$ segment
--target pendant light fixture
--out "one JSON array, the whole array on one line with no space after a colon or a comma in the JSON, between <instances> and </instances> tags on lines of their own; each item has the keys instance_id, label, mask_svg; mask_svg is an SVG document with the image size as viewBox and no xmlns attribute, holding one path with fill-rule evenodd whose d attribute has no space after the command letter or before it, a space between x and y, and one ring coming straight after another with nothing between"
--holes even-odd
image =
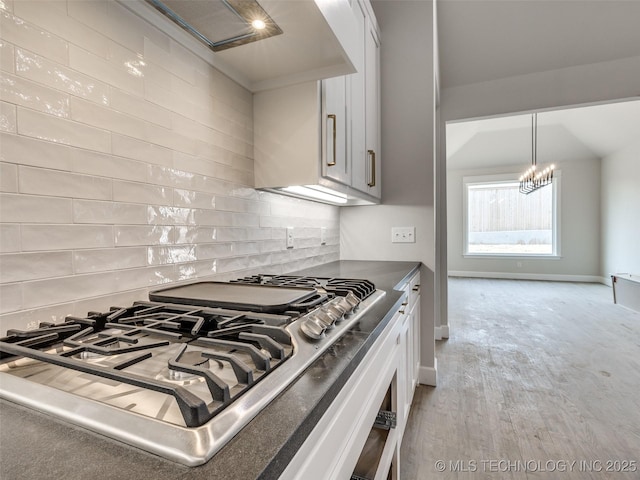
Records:
<instances>
[{"instance_id":1,"label":"pendant light fixture","mask_svg":"<svg viewBox=\"0 0 640 480\"><path fill-rule=\"evenodd\" d=\"M525 194L529 194L543 187L552 183L554 169L556 165L552 164L541 171L537 170L537 113L532 114L531 155L531 159L532 165L519 177L519 192Z\"/></svg>"}]
</instances>

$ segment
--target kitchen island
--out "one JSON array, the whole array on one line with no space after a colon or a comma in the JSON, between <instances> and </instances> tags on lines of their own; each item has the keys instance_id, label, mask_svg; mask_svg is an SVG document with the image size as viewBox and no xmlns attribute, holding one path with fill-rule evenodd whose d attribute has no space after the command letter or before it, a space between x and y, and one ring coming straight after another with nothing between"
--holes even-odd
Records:
<instances>
[{"instance_id":1,"label":"kitchen island","mask_svg":"<svg viewBox=\"0 0 640 480\"><path fill-rule=\"evenodd\" d=\"M326 353L316 361L298 379L270 404L206 464L198 467L186 467L32 410L4 401L0 401L0 477L4 479L30 479L63 476L70 479L83 478L109 479L134 478L175 479L223 478L227 480L274 479L280 476L332 403L401 306L407 282L420 268L419 262L389 262L339 261L292 273L306 275L369 279L386 294L363 318Z\"/></svg>"}]
</instances>

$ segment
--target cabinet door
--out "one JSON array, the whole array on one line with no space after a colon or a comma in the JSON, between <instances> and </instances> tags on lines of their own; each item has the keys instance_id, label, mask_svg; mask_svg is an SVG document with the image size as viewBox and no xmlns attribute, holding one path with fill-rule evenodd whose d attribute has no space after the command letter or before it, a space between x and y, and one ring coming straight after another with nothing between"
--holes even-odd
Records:
<instances>
[{"instance_id":1,"label":"cabinet door","mask_svg":"<svg viewBox=\"0 0 640 480\"><path fill-rule=\"evenodd\" d=\"M352 174L352 186L359 191L368 192L367 181L367 170L366 163L367 159L366 140L366 97L365 46L367 31L367 19L364 6L358 1L354 1L353 9L358 27L357 35L359 39L361 52L360 63L356 66L357 72L349 76L350 110L349 120L350 130L349 138L351 143L349 151L351 156Z\"/></svg>"},{"instance_id":2,"label":"cabinet door","mask_svg":"<svg viewBox=\"0 0 640 480\"><path fill-rule=\"evenodd\" d=\"M379 39L373 24L368 18L363 18L364 54L364 70L359 78L357 73L351 76L352 80L351 90L353 99L352 108L353 129L352 138L352 184L354 188L378 198L381 196L380 146L379 95Z\"/></svg>"},{"instance_id":3,"label":"cabinet door","mask_svg":"<svg viewBox=\"0 0 640 480\"><path fill-rule=\"evenodd\" d=\"M322 81L323 120L322 125L323 130L322 175L347 185L351 184L351 174L347 159L346 139L347 133L347 77L341 76Z\"/></svg>"},{"instance_id":4,"label":"cabinet door","mask_svg":"<svg viewBox=\"0 0 640 480\"><path fill-rule=\"evenodd\" d=\"M380 84L379 80L380 46L378 35L372 23L368 21L365 43L365 65L366 131L366 152L367 156L365 173L366 177L367 193L377 198L381 198L381 172L380 137Z\"/></svg>"}]
</instances>

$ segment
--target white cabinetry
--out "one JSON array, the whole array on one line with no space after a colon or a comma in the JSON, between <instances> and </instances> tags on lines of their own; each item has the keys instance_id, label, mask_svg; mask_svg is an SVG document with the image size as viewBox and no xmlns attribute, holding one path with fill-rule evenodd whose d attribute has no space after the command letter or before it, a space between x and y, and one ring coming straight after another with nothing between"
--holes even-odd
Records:
<instances>
[{"instance_id":1,"label":"white cabinetry","mask_svg":"<svg viewBox=\"0 0 640 480\"><path fill-rule=\"evenodd\" d=\"M352 100L353 122L355 118L362 119L359 124L365 127L363 132L355 128L352 132L352 151L353 187L377 198L381 198L381 174L380 137L380 44L378 32L371 18L367 17L364 26L365 66L362 78L357 78L360 72L349 76L352 80Z\"/></svg>"},{"instance_id":2,"label":"white cabinetry","mask_svg":"<svg viewBox=\"0 0 640 480\"><path fill-rule=\"evenodd\" d=\"M254 166L256 187L301 196L299 186L321 187L333 190L342 199L335 204L371 204L380 202L379 107L379 41L376 22L368 0L352 0L353 16L356 24L357 52L352 58L358 73L254 94ZM288 187L296 187L295 191Z\"/></svg>"},{"instance_id":3,"label":"white cabinetry","mask_svg":"<svg viewBox=\"0 0 640 480\"><path fill-rule=\"evenodd\" d=\"M281 480L305 479L324 480L349 479L353 474L372 480L399 479L399 461L400 447L417 379L417 366L419 362L419 308L419 274L415 274L407 284L403 303L353 374L341 390L282 475ZM391 411L396 413L397 427L385 430L373 426L379 411Z\"/></svg>"},{"instance_id":4,"label":"white cabinetry","mask_svg":"<svg viewBox=\"0 0 640 480\"><path fill-rule=\"evenodd\" d=\"M416 273L411 279L406 289L407 297L406 302L400 310L403 315L401 333L401 361L402 367L401 369L402 379L401 383L404 387L403 391L399 393L402 403L399 414L399 423L401 422L403 431L406 425L415 389L418 383L418 378L420 362L420 274Z\"/></svg>"}]
</instances>

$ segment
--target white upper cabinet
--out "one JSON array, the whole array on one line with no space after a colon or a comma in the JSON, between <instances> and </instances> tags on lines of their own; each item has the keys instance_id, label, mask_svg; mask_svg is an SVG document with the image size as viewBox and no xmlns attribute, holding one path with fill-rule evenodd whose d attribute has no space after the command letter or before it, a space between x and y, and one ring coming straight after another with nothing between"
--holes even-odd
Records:
<instances>
[{"instance_id":1,"label":"white upper cabinet","mask_svg":"<svg viewBox=\"0 0 640 480\"><path fill-rule=\"evenodd\" d=\"M189 32L187 28L198 24L198 20L206 20L204 13L199 13L196 19L184 19L183 28L155 8L150 1L138 0L117 0L124 6L169 35L179 43L246 88L254 92L356 72L354 57L358 55L359 42L349 0L257 0L261 7L282 31L281 34L215 52ZM212 22L201 21L212 32L229 30L229 22L219 15L216 10L211 13ZM210 0L210 7L225 10L224 4L215 0ZM198 8L209 8L206 3L201 2ZM216 29L215 21L225 23Z\"/></svg>"},{"instance_id":2,"label":"white upper cabinet","mask_svg":"<svg viewBox=\"0 0 640 480\"><path fill-rule=\"evenodd\" d=\"M352 158L353 184L354 188L367 193L376 198L381 198L381 166L380 143L380 66L380 40L373 19L368 15L364 27L364 47L365 61L364 72L348 76L352 79L352 114L355 124L353 128L352 142ZM356 118L360 122L355 122Z\"/></svg>"},{"instance_id":3,"label":"white upper cabinet","mask_svg":"<svg viewBox=\"0 0 640 480\"><path fill-rule=\"evenodd\" d=\"M347 139L347 127L348 121L347 112L347 88L348 84L347 77L341 76L322 81L322 98L324 110L323 117L324 124L322 174L326 177L347 185L351 184L351 170L348 164Z\"/></svg>"},{"instance_id":4,"label":"white upper cabinet","mask_svg":"<svg viewBox=\"0 0 640 480\"><path fill-rule=\"evenodd\" d=\"M381 191L379 98L379 40L375 18L367 0L352 0L352 10L348 13L355 22L356 52L353 57L357 73L256 93L254 97L254 167L256 187L340 205L379 204Z\"/></svg>"}]
</instances>

